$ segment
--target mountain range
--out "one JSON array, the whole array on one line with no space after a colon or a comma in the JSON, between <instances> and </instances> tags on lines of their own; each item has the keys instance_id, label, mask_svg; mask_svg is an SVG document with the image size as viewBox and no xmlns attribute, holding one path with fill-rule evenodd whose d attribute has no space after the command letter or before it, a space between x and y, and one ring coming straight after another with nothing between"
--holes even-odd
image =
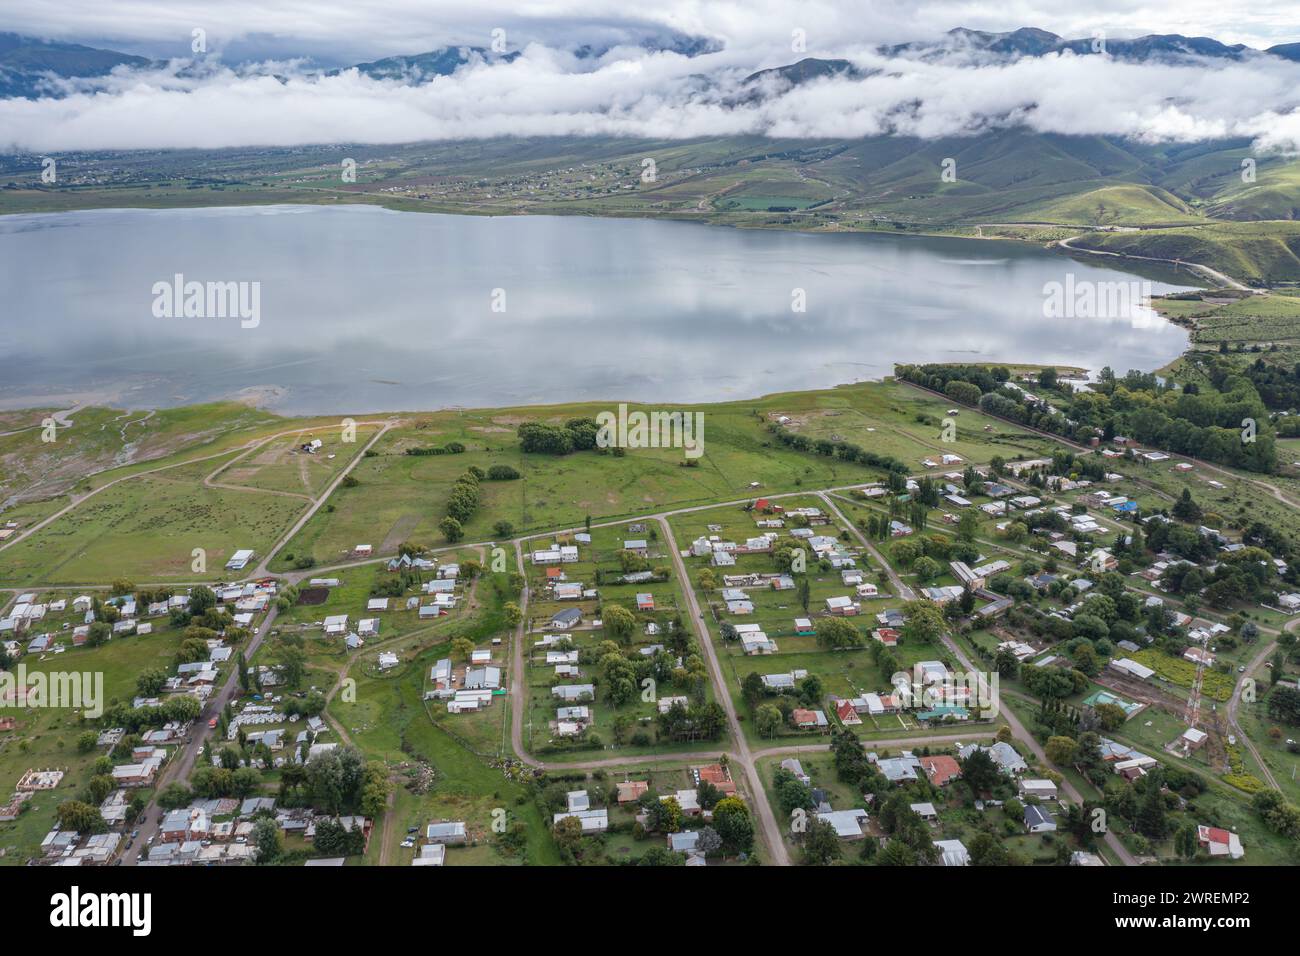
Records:
<instances>
[{"instance_id":1,"label":"mountain range","mask_svg":"<svg viewBox=\"0 0 1300 956\"><path fill-rule=\"evenodd\" d=\"M102 77L116 68L140 69L162 66L162 61L111 50L0 32L0 98L56 96L61 94L53 80ZM1037 28L1023 28L1005 33L955 28L938 40L911 42L878 48L886 56L928 60L961 55L983 62L1003 61L1065 53L1090 54L1094 52L1094 38L1068 39ZM1185 62L1196 59L1241 60L1253 57L1275 57L1300 62L1300 43L1278 44L1263 51L1240 44L1228 45L1211 38L1164 34L1127 39L1105 39L1105 52L1114 58L1132 62ZM521 55L519 51L497 52L478 46L447 46L420 53L393 56L327 71L330 76L351 68L373 78L416 84L453 73L470 62L509 63ZM845 59L806 57L794 63L755 72L746 78L744 100L814 80L837 76L860 78L871 74ZM718 51L722 45L714 39L668 31L650 33L632 41L635 46L651 52L665 51L693 57ZM626 41L614 39L602 44L583 43L570 50L578 59L593 59Z\"/></svg>"}]
</instances>

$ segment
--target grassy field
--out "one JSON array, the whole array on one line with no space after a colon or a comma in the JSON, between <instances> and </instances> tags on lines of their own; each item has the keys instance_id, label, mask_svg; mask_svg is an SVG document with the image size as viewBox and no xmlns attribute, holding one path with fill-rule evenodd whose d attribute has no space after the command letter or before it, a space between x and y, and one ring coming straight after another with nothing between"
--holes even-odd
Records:
<instances>
[{"instance_id":1,"label":"grassy field","mask_svg":"<svg viewBox=\"0 0 1300 956\"><path fill-rule=\"evenodd\" d=\"M47 528L0 553L0 574L6 582L19 585L37 581L68 584L104 582L120 578L139 581L213 579L236 549L250 548L264 554L306 505L294 498L205 487L200 483L146 476L108 488ZM207 573L197 574L192 567L194 548L206 551Z\"/></svg>"},{"instance_id":2,"label":"grassy field","mask_svg":"<svg viewBox=\"0 0 1300 956\"><path fill-rule=\"evenodd\" d=\"M29 856L38 855L40 842L53 824L58 803L78 798L91 777L91 764L105 752L100 748L84 753L76 747L76 737L96 724L83 718L82 711L59 707L17 709L8 706L0 708L0 717L16 716L17 728L0 736L0 794L5 799L24 772L31 769L60 769L66 773L56 790L38 792L28 801L16 821L0 824L0 865L22 865ZM169 667L182 639L181 631L167 626L164 619L155 622L152 635L115 638L98 648L70 647L66 652L24 656L23 661L28 674L60 671L102 676L104 707L135 697L137 673L158 666ZM57 617L46 623L58 631Z\"/></svg>"}]
</instances>

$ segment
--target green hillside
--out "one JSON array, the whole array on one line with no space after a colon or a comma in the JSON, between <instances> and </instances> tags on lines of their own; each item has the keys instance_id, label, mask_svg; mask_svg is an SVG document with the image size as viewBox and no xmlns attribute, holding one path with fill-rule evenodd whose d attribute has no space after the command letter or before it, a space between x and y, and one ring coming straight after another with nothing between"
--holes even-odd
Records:
<instances>
[{"instance_id":1,"label":"green hillside","mask_svg":"<svg viewBox=\"0 0 1300 956\"><path fill-rule=\"evenodd\" d=\"M1121 233L1090 232L1073 243L1078 247L1132 255L1179 260L1205 265L1251 284L1300 283L1300 222L1268 222L1234 223L1221 222L1208 225Z\"/></svg>"}]
</instances>

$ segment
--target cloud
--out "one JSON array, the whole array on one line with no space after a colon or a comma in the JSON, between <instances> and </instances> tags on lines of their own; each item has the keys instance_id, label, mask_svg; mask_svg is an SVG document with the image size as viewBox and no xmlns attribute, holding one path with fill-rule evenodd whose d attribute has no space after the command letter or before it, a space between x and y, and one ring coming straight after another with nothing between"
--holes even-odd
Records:
<instances>
[{"instance_id":1,"label":"cloud","mask_svg":"<svg viewBox=\"0 0 1300 956\"><path fill-rule=\"evenodd\" d=\"M1292 0L1254 0L1246 5L1218 0L1092 0L1089 4L1069 5L1051 0L677 0L630 6L625 0L539 0L525 5L511 0L287 0L271 4L255 0L63 0L30 0L9 6L0 17L0 29L81 42L97 39L118 46L128 44L159 58L188 54L191 28L203 27L220 49L252 43L264 49L263 56L282 57L333 51L350 62L456 44L484 45L491 28L504 27L523 42L536 41L559 47L618 30L638 30L649 24L724 40L729 47L771 53L788 48L791 29L807 30L811 50L824 54L840 44L871 45L934 37L955 25L996 31L1031 26L1078 38L1099 29L1112 36L1178 32L1259 46L1299 39Z\"/></svg>"},{"instance_id":2,"label":"cloud","mask_svg":"<svg viewBox=\"0 0 1300 956\"><path fill-rule=\"evenodd\" d=\"M300 59L230 66L217 57L202 60L174 59L163 69L117 72L105 79L62 81L60 98L0 100L0 150L41 152L101 149L250 147L363 142L377 144L506 136L603 135L672 139L725 135L758 135L783 138L850 138L887 134L936 138L1018 126L1049 133L1128 137L1157 143L1249 136L1264 150L1300 151L1300 64L1266 56L1178 65L1118 62L1103 56L1060 54L990 65L955 56L930 62L882 57L874 42L853 46L846 41L836 50L870 73L866 78L836 78L746 98L743 80L754 68L793 61L799 55L734 44L697 58L621 45L597 58L578 58L567 48L532 42L512 64L471 63L454 74L417 85L373 79L351 70L329 77ZM689 5L669 5L674 28L689 32L709 28L753 42L754 24L724 2L706 15ZM813 2L806 11L812 24L837 13L838 5ZM348 19L339 11L330 26L339 29ZM772 21L769 28L788 38L784 24Z\"/></svg>"}]
</instances>

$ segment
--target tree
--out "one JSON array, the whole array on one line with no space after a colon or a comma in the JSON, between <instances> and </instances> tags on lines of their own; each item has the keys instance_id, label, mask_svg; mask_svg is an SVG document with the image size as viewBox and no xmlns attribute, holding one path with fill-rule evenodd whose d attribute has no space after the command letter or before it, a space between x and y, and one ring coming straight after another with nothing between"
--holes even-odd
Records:
<instances>
[{"instance_id":1,"label":"tree","mask_svg":"<svg viewBox=\"0 0 1300 956\"><path fill-rule=\"evenodd\" d=\"M722 847L722 838L712 826L705 826L698 831L696 846L697 851L706 856L718 852Z\"/></svg>"},{"instance_id":2,"label":"tree","mask_svg":"<svg viewBox=\"0 0 1300 956\"><path fill-rule=\"evenodd\" d=\"M493 529L496 536L502 539L509 539L513 534L514 529L512 523L506 520L499 520L494 524Z\"/></svg>"},{"instance_id":3,"label":"tree","mask_svg":"<svg viewBox=\"0 0 1300 956\"><path fill-rule=\"evenodd\" d=\"M720 801L714 808L713 825L723 842L724 849L730 853L747 853L752 850L754 836L753 827L748 808L739 798L727 797Z\"/></svg>"},{"instance_id":4,"label":"tree","mask_svg":"<svg viewBox=\"0 0 1300 956\"><path fill-rule=\"evenodd\" d=\"M1066 736L1049 736L1045 746L1045 752L1049 761L1059 766L1068 766L1074 757L1077 747L1077 743L1073 738Z\"/></svg>"},{"instance_id":5,"label":"tree","mask_svg":"<svg viewBox=\"0 0 1300 956\"><path fill-rule=\"evenodd\" d=\"M917 852L901 840L894 839L889 841L883 849L875 857L875 863L879 866L917 866Z\"/></svg>"},{"instance_id":6,"label":"tree","mask_svg":"<svg viewBox=\"0 0 1300 956\"><path fill-rule=\"evenodd\" d=\"M602 609L602 616L603 624L606 634L618 641L625 644L630 640L635 632L637 621L633 613L620 605L608 605Z\"/></svg>"},{"instance_id":7,"label":"tree","mask_svg":"<svg viewBox=\"0 0 1300 956\"><path fill-rule=\"evenodd\" d=\"M938 562L929 557L921 557L914 562L912 570L920 584L929 584L941 573L942 569Z\"/></svg>"},{"instance_id":8,"label":"tree","mask_svg":"<svg viewBox=\"0 0 1300 956\"><path fill-rule=\"evenodd\" d=\"M971 866L1004 866L1012 864L1009 852L1003 843L989 833L978 833L970 842L968 849Z\"/></svg>"},{"instance_id":9,"label":"tree","mask_svg":"<svg viewBox=\"0 0 1300 956\"><path fill-rule=\"evenodd\" d=\"M159 793L156 799L160 807L167 810L176 809L188 805L193 799L191 788L180 782L172 782Z\"/></svg>"},{"instance_id":10,"label":"tree","mask_svg":"<svg viewBox=\"0 0 1300 956\"><path fill-rule=\"evenodd\" d=\"M653 846L636 861L638 866L683 866L686 862L683 854L673 852L662 846Z\"/></svg>"},{"instance_id":11,"label":"tree","mask_svg":"<svg viewBox=\"0 0 1300 956\"><path fill-rule=\"evenodd\" d=\"M167 672L160 668L148 668L137 673L136 688L138 695L146 698L158 696L167 680Z\"/></svg>"},{"instance_id":12,"label":"tree","mask_svg":"<svg viewBox=\"0 0 1300 956\"><path fill-rule=\"evenodd\" d=\"M254 823L252 842L256 848L256 861L262 865L271 864L278 860L282 854L283 850L281 831L274 819L268 816L263 816Z\"/></svg>"},{"instance_id":13,"label":"tree","mask_svg":"<svg viewBox=\"0 0 1300 956\"><path fill-rule=\"evenodd\" d=\"M653 803L647 812L647 828L653 831L663 833L674 833L680 830L683 816L683 812L679 803L675 797L666 797Z\"/></svg>"},{"instance_id":14,"label":"tree","mask_svg":"<svg viewBox=\"0 0 1300 956\"><path fill-rule=\"evenodd\" d=\"M1199 521L1202 517L1202 509L1193 499L1189 489L1184 488L1180 497L1171 510L1172 516L1189 523Z\"/></svg>"},{"instance_id":15,"label":"tree","mask_svg":"<svg viewBox=\"0 0 1300 956\"><path fill-rule=\"evenodd\" d=\"M438 526L445 538L450 543L455 543L461 540L464 535L463 527L460 521L449 515L441 520Z\"/></svg>"},{"instance_id":16,"label":"tree","mask_svg":"<svg viewBox=\"0 0 1300 956\"><path fill-rule=\"evenodd\" d=\"M1138 805L1136 827L1140 833L1152 840L1164 839L1168 829L1167 810L1163 792L1161 788L1163 784L1163 774L1157 770L1144 779L1145 788Z\"/></svg>"},{"instance_id":17,"label":"tree","mask_svg":"<svg viewBox=\"0 0 1300 956\"><path fill-rule=\"evenodd\" d=\"M1109 731L1114 731L1123 726L1127 719L1127 715L1123 708L1115 704L1103 703L1095 706L1094 710L1103 729Z\"/></svg>"},{"instance_id":18,"label":"tree","mask_svg":"<svg viewBox=\"0 0 1300 956\"><path fill-rule=\"evenodd\" d=\"M1195 857L1199 847L1198 832L1195 824L1188 823L1179 829L1174 838L1174 848L1177 854L1185 859L1190 860Z\"/></svg>"},{"instance_id":19,"label":"tree","mask_svg":"<svg viewBox=\"0 0 1300 956\"><path fill-rule=\"evenodd\" d=\"M65 830L73 830L85 835L102 833L107 830L107 826L100 813L99 808L78 800L66 800L57 807L57 816L59 828Z\"/></svg>"},{"instance_id":20,"label":"tree","mask_svg":"<svg viewBox=\"0 0 1300 956\"><path fill-rule=\"evenodd\" d=\"M304 651L291 645L283 645L279 648L276 660L276 666L284 685L290 689L298 689L304 677L306 668Z\"/></svg>"},{"instance_id":21,"label":"tree","mask_svg":"<svg viewBox=\"0 0 1300 956\"><path fill-rule=\"evenodd\" d=\"M453 659L462 660L468 660L474 649L474 642L464 637L457 637L451 641L451 652Z\"/></svg>"},{"instance_id":22,"label":"tree","mask_svg":"<svg viewBox=\"0 0 1300 956\"><path fill-rule=\"evenodd\" d=\"M516 602L506 602L503 607L503 612L505 616L506 626L510 629L518 626L522 619L522 610Z\"/></svg>"},{"instance_id":23,"label":"tree","mask_svg":"<svg viewBox=\"0 0 1300 956\"><path fill-rule=\"evenodd\" d=\"M902 632L904 638L910 642L931 643L939 640L946 631L946 624L941 608L930 600L914 600L906 603L903 608L906 619Z\"/></svg>"},{"instance_id":24,"label":"tree","mask_svg":"<svg viewBox=\"0 0 1300 956\"><path fill-rule=\"evenodd\" d=\"M961 761L962 777L975 794L992 790L1002 779L1000 770L986 750L978 747Z\"/></svg>"},{"instance_id":25,"label":"tree","mask_svg":"<svg viewBox=\"0 0 1300 956\"><path fill-rule=\"evenodd\" d=\"M813 817L808 820L808 827L803 837L802 858L803 865L828 866L842 856L840 842L833 825L819 818Z\"/></svg>"},{"instance_id":26,"label":"tree","mask_svg":"<svg viewBox=\"0 0 1300 956\"><path fill-rule=\"evenodd\" d=\"M192 616L201 616L216 605L216 595L210 588L200 585L190 590L189 611Z\"/></svg>"},{"instance_id":27,"label":"tree","mask_svg":"<svg viewBox=\"0 0 1300 956\"><path fill-rule=\"evenodd\" d=\"M862 631L846 619L835 617L828 617L817 620L816 629L816 636L819 646L829 649L849 648L862 646L865 642L865 636Z\"/></svg>"},{"instance_id":28,"label":"tree","mask_svg":"<svg viewBox=\"0 0 1300 956\"><path fill-rule=\"evenodd\" d=\"M768 703L759 707L755 715L755 725L760 735L771 738L775 736L782 723L781 711L773 704Z\"/></svg>"}]
</instances>

